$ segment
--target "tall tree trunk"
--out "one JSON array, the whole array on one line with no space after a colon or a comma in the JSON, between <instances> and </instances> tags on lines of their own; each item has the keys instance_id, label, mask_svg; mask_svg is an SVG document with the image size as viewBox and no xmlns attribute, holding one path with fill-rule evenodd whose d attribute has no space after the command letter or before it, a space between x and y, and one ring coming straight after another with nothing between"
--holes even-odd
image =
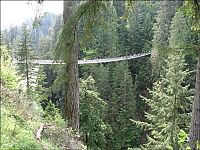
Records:
<instances>
[{"instance_id":1,"label":"tall tree trunk","mask_svg":"<svg viewBox=\"0 0 200 150\"><path fill-rule=\"evenodd\" d=\"M191 122L190 130L189 135L189 143L192 149L193 150L197 150L197 141L199 141L200 143L200 48L198 51L198 56L197 71L196 78L195 89L195 93L193 105L192 111Z\"/></svg>"},{"instance_id":2,"label":"tall tree trunk","mask_svg":"<svg viewBox=\"0 0 200 150\"><path fill-rule=\"evenodd\" d=\"M27 88L26 91L27 89L28 99L30 95L30 91L29 78L29 72L28 68L29 70L28 61L28 48L26 47L27 45L27 38L25 34L25 39L24 43L25 47L25 58L26 72L26 84Z\"/></svg>"},{"instance_id":3,"label":"tall tree trunk","mask_svg":"<svg viewBox=\"0 0 200 150\"><path fill-rule=\"evenodd\" d=\"M79 130L79 95L78 76L78 50L75 46L75 40L73 48L68 51L68 58L69 60L66 67L67 71L67 82L66 97L65 104L66 108L65 112L65 116L68 120L69 121L69 125L74 129ZM72 8L74 5L74 1L64 1L63 19L64 23L65 24L72 13ZM75 39L75 32L77 31L74 31L74 41Z\"/></svg>"}]
</instances>

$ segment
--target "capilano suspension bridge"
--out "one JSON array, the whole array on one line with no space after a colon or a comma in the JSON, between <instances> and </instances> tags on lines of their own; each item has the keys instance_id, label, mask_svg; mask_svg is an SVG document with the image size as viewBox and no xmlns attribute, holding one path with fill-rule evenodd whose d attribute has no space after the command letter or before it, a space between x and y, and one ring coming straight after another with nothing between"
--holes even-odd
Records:
<instances>
[{"instance_id":1,"label":"capilano suspension bridge","mask_svg":"<svg viewBox=\"0 0 200 150\"><path fill-rule=\"evenodd\" d=\"M150 55L151 55L151 52L147 52L145 53L140 53L127 56L116 57L108 58L99 58L87 60L86 59L80 60L78 60L78 64L94 64L101 63L116 62L125 60L129 60L138 58L143 57ZM42 60L38 59L36 60L31 60L31 63L39 65L44 65L59 64L66 64L61 60ZM24 63L26 62L15 60L12 62L17 63Z\"/></svg>"},{"instance_id":2,"label":"capilano suspension bridge","mask_svg":"<svg viewBox=\"0 0 200 150\"><path fill-rule=\"evenodd\" d=\"M144 53L140 53L127 56L116 57L108 58L99 58L93 59L87 60L89 59L78 60L78 64L80 65L91 64L97 64L113 62L123 61L128 60L135 59L151 55L151 52L148 52ZM61 60L46 60L40 59L36 59L34 60L29 60L29 62L36 65L34 68L31 70L36 73L37 73L39 69L39 66L37 66L38 65L53 65L53 64L57 65L62 64L60 65L66 64ZM37 77L38 76L34 75L30 77L30 80L32 84L32 86L36 86L36 81ZM16 59L13 59L13 63L18 64L23 64L26 62L24 61L20 61ZM25 84L25 80L21 80L22 88L26 89Z\"/></svg>"}]
</instances>

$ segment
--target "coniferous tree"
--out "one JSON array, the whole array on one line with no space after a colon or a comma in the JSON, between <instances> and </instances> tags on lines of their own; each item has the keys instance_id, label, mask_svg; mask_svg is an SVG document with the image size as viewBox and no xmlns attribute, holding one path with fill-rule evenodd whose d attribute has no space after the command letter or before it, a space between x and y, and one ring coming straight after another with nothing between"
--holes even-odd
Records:
<instances>
[{"instance_id":1,"label":"coniferous tree","mask_svg":"<svg viewBox=\"0 0 200 150\"><path fill-rule=\"evenodd\" d=\"M50 34L52 38L51 43L52 47L54 47L58 36L58 34L62 26L63 20L62 15L58 15L54 17L56 18L55 19L51 28L51 30Z\"/></svg>"},{"instance_id":2,"label":"coniferous tree","mask_svg":"<svg viewBox=\"0 0 200 150\"><path fill-rule=\"evenodd\" d=\"M150 99L144 98L145 102L147 103L150 108L150 112L146 113L146 117L149 122L145 123L138 123L147 127L150 131L150 136L148 136L148 142L144 145L143 149L164 149L168 148L179 149L178 140L178 135L179 129L187 130L189 123L189 117L188 113L190 112L191 108L191 92L188 87L190 86L184 86L186 77L189 72L185 71L184 72L185 66L183 51L184 45L187 41L189 31L189 27L186 22L186 20L181 12L177 12L174 17L170 29L169 47L172 49L169 54L169 57L166 63L166 66L163 67L163 73L158 81L153 85L153 91L150 91L152 97Z\"/></svg>"},{"instance_id":3,"label":"coniferous tree","mask_svg":"<svg viewBox=\"0 0 200 150\"><path fill-rule=\"evenodd\" d=\"M107 12L104 13L105 21L106 19L106 24L96 28L94 32L94 38L93 38L89 41L85 47L86 50L83 51L83 55L84 59L92 59L97 58L99 59L107 57L115 57L120 55L118 44L117 45L118 39L117 29L116 26L117 26L116 22L117 18L115 8L111 5ZM111 94L110 89L110 71L112 67L112 65L108 64L94 64L85 66L81 67L81 72L83 72L82 75L87 77L91 73L95 80L98 91L103 99L105 100L109 100Z\"/></svg>"},{"instance_id":4,"label":"coniferous tree","mask_svg":"<svg viewBox=\"0 0 200 150\"><path fill-rule=\"evenodd\" d=\"M47 78L44 71L44 67L40 67L37 74L36 85L34 90L33 93L34 96L36 101L41 103L42 105L42 102L47 101L48 95L49 94L51 93L47 91L50 90L45 86L47 86L47 82L45 82L46 78Z\"/></svg>"},{"instance_id":5,"label":"coniferous tree","mask_svg":"<svg viewBox=\"0 0 200 150\"><path fill-rule=\"evenodd\" d=\"M48 59L52 58L52 49L53 51L52 45L53 47L52 42L52 38L48 35L44 36L46 35L41 35L38 41L38 45L39 51L38 55L40 56L40 59Z\"/></svg>"},{"instance_id":6,"label":"coniferous tree","mask_svg":"<svg viewBox=\"0 0 200 150\"><path fill-rule=\"evenodd\" d=\"M91 73L94 78L96 82L97 89L103 99L105 99L108 104L109 109L110 108L106 114L106 120L109 124L113 130L112 134L107 135L106 138L108 142L105 147L112 148L116 148L118 149L123 148L127 148L131 146L137 145L139 140L137 141L136 139L139 132L138 128L131 125L129 118L136 117L135 112L136 107L135 103L134 92L131 74L128 68L128 63L122 62L116 62L118 63L90 65L81 67L81 74L84 70L84 77ZM120 48L118 43L122 39L119 39L119 34L117 30L117 22L118 18L117 13L114 6L111 5L109 10L105 14L104 18L107 22L106 23L105 28L98 28L95 31L94 38L86 45L87 51L83 51L83 57L88 58L99 58L119 56L126 54L124 50Z\"/></svg>"},{"instance_id":7,"label":"coniferous tree","mask_svg":"<svg viewBox=\"0 0 200 150\"><path fill-rule=\"evenodd\" d=\"M31 74L30 74L32 67L33 69L33 64L31 64L31 59L35 58L34 57L33 47L31 43L31 39L29 31L27 28L28 27L24 24L22 27L22 32L17 51L17 53L19 64L19 69L22 74L26 79L26 85L28 96L30 93L30 78Z\"/></svg>"},{"instance_id":8,"label":"coniferous tree","mask_svg":"<svg viewBox=\"0 0 200 150\"><path fill-rule=\"evenodd\" d=\"M166 0L164 1L160 1L156 2L158 6L156 21L156 22L154 25L154 29L153 46L152 53L151 57L153 74L155 79L159 77L160 70L159 68L163 65L162 60L164 60L165 57L168 51L167 50L167 49L169 45L169 39L168 41L169 35L169 30L171 23L171 21L175 13L177 7L179 3L178 1L170 1Z\"/></svg>"},{"instance_id":9,"label":"coniferous tree","mask_svg":"<svg viewBox=\"0 0 200 150\"><path fill-rule=\"evenodd\" d=\"M172 50L176 51L176 49L180 49L184 50L185 49L189 39L190 33L190 28L188 24L187 20L184 16L179 10L177 13L176 11L174 18L173 16L172 23L170 29L170 31L169 46Z\"/></svg>"},{"instance_id":10,"label":"coniferous tree","mask_svg":"<svg viewBox=\"0 0 200 150\"><path fill-rule=\"evenodd\" d=\"M105 138L105 134L109 132L109 128L108 124L104 121L105 119L105 115L107 107L107 103L98 96L100 96L98 92L96 92L94 84L95 84L95 80L90 76L85 80L81 79L80 84L80 129L81 133L83 133L85 143L88 149L105 149L106 140Z\"/></svg>"},{"instance_id":11,"label":"coniferous tree","mask_svg":"<svg viewBox=\"0 0 200 150\"><path fill-rule=\"evenodd\" d=\"M119 149L127 149L127 148L138 144L137 137L138 139L138 131L137 127L132 126L131 121L130 123L130 118L136 118L135 114L136 112L136 103L134 90L132 82L131 74L128 68L128 63L126 62L120 62L116 63L111 74L112 79L111 82L111 97L108 102L109 107L108 114L108 122L110 125L112 129L112 134L110 134L108 147L110 148Z\"/></svg>"},{"instance_id":12,"label":"coniferous tree","mask_svg":"<svg viewBox=\"0 0 200 150\"><path fill-rule=\"evenodd\" d=\"M189 42L189 38L191 33L190 32L190 28L188 20L189 19L185 17L181 11L177 11L175 14L175 15L172 20L172 22L170 28L169 49L170 48L172 52L169 52L173 54L173 51L180 51L185 54L186 53L187 43ZM183 122L184 122L182 127L181 128L186 131L188 132L188 126L189 119L188 115L191 111L191 107L187 107L182 113L184 113L186 117ZM188 79L186 78L191 75L189 74L188 74L185 79L186 80ZM191 89L192 88L191 85L187 85L190 86L187 88ZM187 81L185 83L185 84L188 83ZM190 103L192 103L191 100ZM189 84L191 84L190 82Z\"/></svg>"},{"instance_id":13,"label":"coniferous tree","mask_svg":"<svg viewBox=\"0 0 200 150\"><path fill-rule=\"evenodd\" d=\"M130 12L128 21L127 25L128 25L127 31L128 29L128 36L129 40L123 45L129 46L128 54L132 54L146 52L150 51L152 47L153 31L153 27L156 9L155 10L155 5L150 2L139 2L139 1L134 3L133 10ZM148 92L147 88L151 89L152 85L152 68L150 59L148 56L142 58L129 61L129 66L132 76L135 90L136 104L136 114L137 118L141 121L145 121L144 113L148 108L144 102L141 99L140 95L144 96L148 96ZM140 134L140 143L145 143L146 141L146 131L142 130Z\"/></svg>"},{"instance_id":14,"label":"coniferous tree","mask_svg":"<svg viewBox=\"0 0 200 150\"><path fill-rule=\"evenodd\" d=\"M110 80L109 66L105 65L105 66L102 64L101 63L99 67L96 67L94 74L95 74L96 79L96 83L97 89L101 95L101 96L103 99L108 101L110 97L110 82L109 78Z\"/></svg>"},{"instance_id":15,"label":"coniferous tree","mask_svg":"<svg viewBox=\"0 0 200 150\"><path fill-rule=\"evenodd\" d=\"M2 45L6 45L9 50L10 46L9 36L8 32L10 32L6 29L2 31L1 34L1 43Z\"/></svg>"},{"instance_id":16,"label":"coniferous tree","mask_svg":"<svg viewBox=\"0 0 200 150\"><path fill-rule=\"evenodd\" d=\"M148 142L143 145L142 149L166 149L168 148L179 149L178 142L178 135L180 128L188 126L189 122L188 121L184 121L188 116L184 113L190 111L191 101L191 92L188 88L188 86L183 86L185 78L188 72L183 70L185 65L184 61L184 57L180 50L178 53L177 51L170 55L166 62L166 67L164 73L158 81L154 83L153 89L154 90L150 91L151 98L144 98L145 101L150 108L150 111L146 113L147 122L135 122L148 129L150 133L147 138Z\"/></svg>"}]
</instances>

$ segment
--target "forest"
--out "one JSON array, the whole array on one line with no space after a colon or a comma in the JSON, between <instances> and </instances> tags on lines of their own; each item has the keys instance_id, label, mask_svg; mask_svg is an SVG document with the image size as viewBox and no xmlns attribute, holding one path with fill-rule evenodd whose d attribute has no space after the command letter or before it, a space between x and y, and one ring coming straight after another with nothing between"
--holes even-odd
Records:
<instances>
[{"instance_id":1,"label":"forest","mask_svg":"<svg viewBox=\"0 0 200 150\"><path fill-rule=\"evenodd\" d=\"M1 150L121 150L200 150L200 144L200 12L200 0L188 0L172 1L168 0L160 1L153 0L135 1L128 0L122 1L101 1L91 0L81 1L63 1L63 14L56 15L49 12L42 14L38 12L34 20L29 19L19 26L13 26L1 31L1 81L1 146ZM38 5L44 5L42 0L37 0Z\"/></svg>"}]
</instances>

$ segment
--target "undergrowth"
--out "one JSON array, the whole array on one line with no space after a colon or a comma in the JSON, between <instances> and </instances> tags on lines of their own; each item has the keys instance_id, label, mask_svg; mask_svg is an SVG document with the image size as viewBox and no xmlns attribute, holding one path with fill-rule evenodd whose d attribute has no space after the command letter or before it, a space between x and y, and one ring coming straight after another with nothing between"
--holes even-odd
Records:
<instances>
[{"instance_id":1,"label":"undergrowth","mask_svg":"<svg viewBox=\"0 0 200 150\"><path fill-rule=\"evenodd\" d=\"M31 97L27 95L26 91L23 90L20 85L20 80L21 78L17 71L16 66L12 62L9 51L3 46L1 46L1 53L2 57L1 62L1 134L0 149L13 150L50 150L57 149L55 150L70 149L86 149L83 145L73 133L73 131L66 127L66 122L62 118L58 110L53 104L49 103L48 108L46 111L43 110L39 102L41 101L37 98L45 98L40 94L44 94L40 91L38 91L40 96L35 96L37 91L33 91L33 95ZM38 130L43 123L44 127L40 139L36 139L36 134Z\"/></svg>"}]
</instances>

